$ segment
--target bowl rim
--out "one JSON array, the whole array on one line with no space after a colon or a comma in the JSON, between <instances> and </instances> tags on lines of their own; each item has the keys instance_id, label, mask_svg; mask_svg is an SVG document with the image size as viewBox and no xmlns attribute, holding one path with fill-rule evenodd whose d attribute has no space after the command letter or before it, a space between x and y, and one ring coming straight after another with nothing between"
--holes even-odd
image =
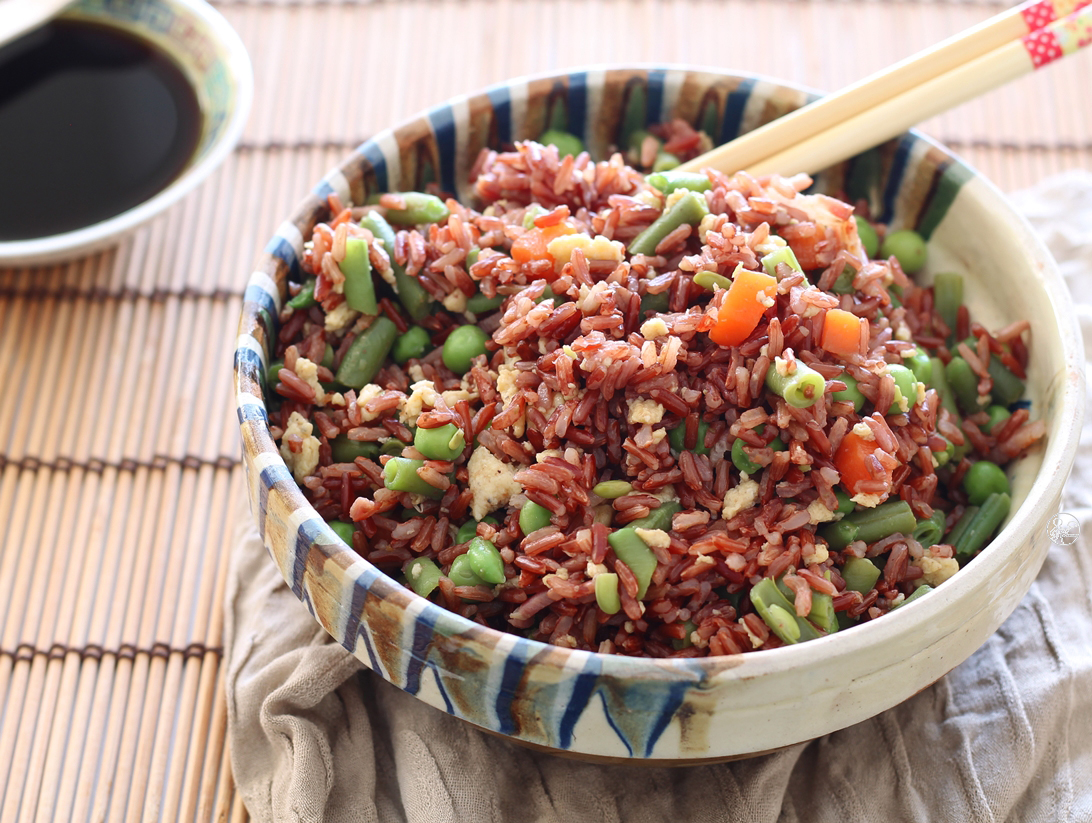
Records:
<instances>
[{"instance_id":1,"label":"bowl rim","mask_svg":"<svg viewBox=\"0 0 1092 823\"><path fill-rule=\"evenodd\" d=\"M904 133L937 150L968 171L980 189L970 194L1003 205L1004 218L1026 245L1031 259L1039 265L1047 298L1055 310L1066 373L1056 415L1061 424L1045 444L1041 464L1025 498L998 536L965 569L924 597L880 619L804 643L737 655L661 659L615 655L560 647L478 624L422 597L364 559L340 540L294 484L289 490L293 503L300 503L319 525L320 538L310 544L329 560L348 550L354 559L351 567L368 569L369 589L375 585L377 595L388 599L414 623L427 626L432 633L509 652L517 643L526 650L527 661L574 671L593 659L599 676L627 679L653 676L692 681L698 675L704 688L724 679L755 679L782 671L859 655L862 648L880 645L930 623L998 571L1007 555L1016 550L1043 505L1059 496L1072 467L1084 411L1083 344L1072 302L1058 267L1045 244L999 188L962 157L920 131L912 129ZM764 82L793 91L815 94L815 89L764 74L684 63L623 62L587 64L518 76L452 97L435 106L420 111L375 134L365 144L377 142L453 103L523 83L568 77L580 72L611 71L683 71ZM346 155L318 181L312 192L299 201L283 225L290 224L318 204L317 190L360 152ZM345 583L349 572L336 563L325 564L340 585ZM288 470L274 445L263 465L278 464ZM238 384L238 365L236 377L237 410L243 411L243 391ZM1018 601L1003 606L1004 618L1017 606ZM261 253L262 261L272 257L268 248ZM946 634L960 627L950 626Z\"/></svg>"},{"instance_id":2,"label":"bowl rim","mask_svg":"<svg viewBox=\"0 0 1092 823\"><path fill-rule=\"evenodd\" d=\"M218 139L198 162L189 166L167 186L148 199L118 214L96 223L66 232L23 240L0 241L0 267L45 264L74 258L99 250L166 209L194 189L218 167L238 143L250 113L254 94L254 72L248 52L240 36L217 9L204 0L164 0L170 4L183 8L205 24L222 51L222 57L235 86L235 103L231 110L226 126Z\"/></svg>"}]
</instances>

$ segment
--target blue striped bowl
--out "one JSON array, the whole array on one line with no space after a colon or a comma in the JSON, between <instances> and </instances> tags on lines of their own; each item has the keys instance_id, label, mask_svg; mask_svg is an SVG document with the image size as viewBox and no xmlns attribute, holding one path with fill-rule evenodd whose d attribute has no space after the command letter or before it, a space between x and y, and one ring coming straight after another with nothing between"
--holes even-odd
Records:
<instances>
[{"instance_id":1,"label":"blue striped bowl","mask_svg":"<svg viewBox=\"0 0 1092 823\"><path fill-rule=\"evenodd\" d=\"M1026 316L1034 325L1029 393L1034 415L1047 420L1047 445L1021 461L1013 473L1015 508L1001 535L972 564L932 594L880 620L807 643L759 653L697 660L645 660L563 649L484 628L419 597L359 557L324 523L299 492L268 431L263 377L288 279L297 275L303 242L324 212L328 193L359 204L371 193L419 188L432 181L464 197L468 170L481 148L537 136L552 124L580 135L594 156L602 157L630 127L683 117L722 142L806 103L810 93L766 78L681 67L594 67L586 70L523 78L451 101L372 138L320 181L267 245L246 289L233 370L251 510L271 557L296 596L334 639L381 676L438 709L525 744L588 758L690 763L738 757L773 750L837 730L886 710L937 680L973 653L1001 624L1033 582L1048 549L1048 526L1072 463L1083 399L1080 339L1066 290L1047 251L991 184L940 146L911 133L818 175L817 185L868 199L873 215L895 227L914 226L931 238L929 271L956 268L968 274L968 299L977 318L990 328Z\"/></svg>"}]
</instances>

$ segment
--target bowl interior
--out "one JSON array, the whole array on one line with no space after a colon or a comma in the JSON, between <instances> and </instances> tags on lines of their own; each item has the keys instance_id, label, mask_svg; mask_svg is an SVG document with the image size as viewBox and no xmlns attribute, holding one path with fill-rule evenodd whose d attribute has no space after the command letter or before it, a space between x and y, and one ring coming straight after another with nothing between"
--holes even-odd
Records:
<instances>
[{"instance_id":1,"label":"bowl interior","mask_svg":"<svg viewBox=\"0 0 1092 823\"><path fill-rule=\"evenodd\" d=\"M330 634L382 676L431 704L482 727L546 748L591 756L679 761L708 760L768 750L824 734L887 709L932 683L968 656L998 627L1030 585L1047 551L1046 520L1055 510L1071 461L1082 405L1080 343L1064 287L1045 249L995 188L942 148L916 134L905 135L816 176L816 188L866 202L873 218L897 227L913 226L931 239L929 273L954 267L969 277L968 296L976 318L992 329L1026 317L1034 326L1028 391L1033 415L1047 421L1048 442L1014 467L1014 512L1000 537L965 569L933 594L883 619L804 644L738 657L653 661L565 650L483 628L418 597L350 551L302 498L268 434L262 376L289 277L297 274L302 247L330 194L360 204L372 193L437 185L466 199L468 175L479 150L537 136L549 126L574 131L598 159L640 126L681 116L722 143L807 102L809 92L760 77L691 69L638 67L602 68L518 80L452 101L371 139L320 181L267 246L246 291L235 366L238 407L252 510L267 546L288 583ZM815 710L807 719L790 710L800 702L800 677L806 676Z\"/></svg>"}]
</instances>

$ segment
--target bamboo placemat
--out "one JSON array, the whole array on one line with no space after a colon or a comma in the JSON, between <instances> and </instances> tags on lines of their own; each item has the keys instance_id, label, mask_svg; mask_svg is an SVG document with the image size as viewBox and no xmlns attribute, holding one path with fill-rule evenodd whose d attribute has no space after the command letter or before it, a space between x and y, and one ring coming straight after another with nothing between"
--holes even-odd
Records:
<instances>
[{"instance_id":1,"label":"bamboo placemat","mask_svg":"<svg viewBox=\"0 0 1092 823\"><path fill-rule=\"evenodd\" d=\"M1007 3L889 0L376 0L226 0L216 4L243 37L253 58L257 87L254 109L242 142L221 168L192 195L106 253L51 267L0 272L0 526L0 816L0 820L246 820L231 779L222 678L222 602L241 476L230 380L231 354L241 293L253 258L292 206L342 155L377 130L442 100L518 74L604 62L667 62L726 66L834 89L1001 10ZM1092 54L1081 54L923 124L922 129L956 149L1004 190L1015 190L1066 168L1092 168L1092 114L1082 98L1092 72Z\"/></svg>"}]
</instances>

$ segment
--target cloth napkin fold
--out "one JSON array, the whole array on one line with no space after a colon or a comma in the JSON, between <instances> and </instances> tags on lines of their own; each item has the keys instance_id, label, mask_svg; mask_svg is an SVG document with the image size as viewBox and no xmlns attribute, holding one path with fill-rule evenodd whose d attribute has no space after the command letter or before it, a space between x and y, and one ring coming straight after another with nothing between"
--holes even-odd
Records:
<instances>
[{"instance_id":1,"label":"cloth napkin fold","mask_svg":"<svg viewBox=\"0 0 1092 823\"><path fill-rule=\"evenodd\" d=\"M766 756L722 764L673 768L590 764L530 750L481 731L417 700L382 680L330 639L286 586L261 543L244 503L226 598L226 685L233 774L248 811L256 821L406 821L410 823L478 823L482 821L617 821L621 823L744 821L759 823L911 821L1092 821L1092 497L1092 423L1085 422L1074 470L1063 497L1062 509L1078 519L1083 535L1071 546L1052 545L1041 574L1013 614L976 654L932 687L885 713L837 733ZM1053 178L1012 198L1052 249L1076 301L1086 352L1092 351L1092 172L1073 172Z\"/></svg>"}]
</instances>

